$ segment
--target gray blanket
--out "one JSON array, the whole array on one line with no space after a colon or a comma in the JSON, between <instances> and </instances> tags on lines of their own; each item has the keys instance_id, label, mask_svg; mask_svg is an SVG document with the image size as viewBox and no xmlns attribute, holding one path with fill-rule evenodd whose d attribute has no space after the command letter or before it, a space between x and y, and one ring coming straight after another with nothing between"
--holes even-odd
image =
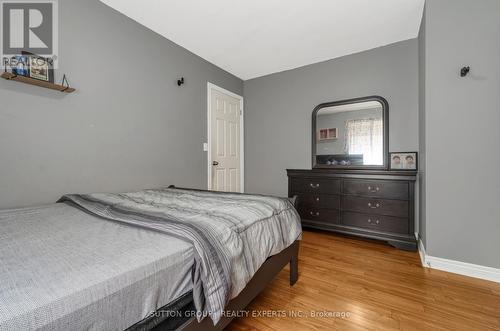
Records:
<instances>
[{"instance_id":1,"label":"gray blanket","mask_svg":"<svg viewBox=\"0 0 500 331\"><path fill-rule=\"evenodd\" d=\"M172 189L159 189L120 194L65 195L60 201L73 203L89 213L108 219L163 232L192 243L195 249L195 261L193 275L193 295L199 320L206 316L210 316L214 324L218 322L228 301L239 294L258 269L268 257L278 253L298 239L301 234L300 217L287 199L264 196Z\"/></svg>"},{"instance_id":2,"label":"gray blanket","mask_svg":"<svg viewBox=\"0 0 500 331\"><path fill-rule=\"evenodd\" d=\"M122 331L192 290L192 274L194 258L194 248L190 243L159 232L102 219L65 203L10 210L0 210L0 331L30 331Z\"/></svg>"}]
</instances>

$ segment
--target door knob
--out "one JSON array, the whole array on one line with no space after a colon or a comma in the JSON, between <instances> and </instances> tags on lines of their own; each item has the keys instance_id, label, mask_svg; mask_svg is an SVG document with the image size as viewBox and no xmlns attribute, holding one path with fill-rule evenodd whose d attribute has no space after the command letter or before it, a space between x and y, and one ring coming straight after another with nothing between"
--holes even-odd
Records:
<instances>
[{"instance_id":1,"label":"door knob","mask_svg":"<svg viewBox=\"0 0 500 331\"><path fill-rule=\"evenodd\" d=\"M217 161L213 161L212 165L213 163L213 166L215 166L219 165L219 162Z\"/></svg>"}]
</instances>

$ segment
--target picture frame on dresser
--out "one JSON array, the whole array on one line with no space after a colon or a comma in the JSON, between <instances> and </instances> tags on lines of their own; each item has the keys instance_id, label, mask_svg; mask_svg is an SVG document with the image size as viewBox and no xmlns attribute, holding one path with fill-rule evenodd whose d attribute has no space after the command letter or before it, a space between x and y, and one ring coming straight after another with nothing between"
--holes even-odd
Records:
<instances>
[{"instance_id":1,"label":"picture frame on dresser","mask_svg":"<svg viewBox=\"0 0 500 331\"><path fill-rule=\"evenodd\" d=\"M389 152L389 170L414 171L418 171L418 152Z\"/></svg>"}]
</instances>

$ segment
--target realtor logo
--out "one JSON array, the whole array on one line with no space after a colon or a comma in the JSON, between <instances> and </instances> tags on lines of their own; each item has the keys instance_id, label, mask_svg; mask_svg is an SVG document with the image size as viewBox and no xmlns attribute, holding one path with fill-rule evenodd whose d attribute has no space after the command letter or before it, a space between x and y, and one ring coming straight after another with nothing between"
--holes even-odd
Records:
<instances>
[{"instance_id":1,"label":"realtor logo","mask_svg":"<svg viewBox=\"0 0 500 331\"><path fill-rule=\"evenodd\" d=\"M0 0L1 34L1 53L4 59L19 54L23 51L32 53L47 58L56 59L57 49L57 13L57 0L49 0L41 1L35 0L27 1L5 0Z\"/></svg>"}]
</instances>

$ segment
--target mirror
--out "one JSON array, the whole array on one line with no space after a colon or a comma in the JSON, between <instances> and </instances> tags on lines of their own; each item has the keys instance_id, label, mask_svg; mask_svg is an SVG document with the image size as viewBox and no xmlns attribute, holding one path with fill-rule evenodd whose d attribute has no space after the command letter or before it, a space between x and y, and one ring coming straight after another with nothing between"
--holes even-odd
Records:
<instances>
[{"instance_id":1,"label":"mirror","mask_svg":"<svg viewBox=\"0 0 500 331\"><path fill-rule=\"evenodd\" d=\"M322 104L314 108L312 122L312 158L314 168L387 169L388 149L388 103L384 98L377 96L360 98Z\"/></svg>"}]
</instances>

